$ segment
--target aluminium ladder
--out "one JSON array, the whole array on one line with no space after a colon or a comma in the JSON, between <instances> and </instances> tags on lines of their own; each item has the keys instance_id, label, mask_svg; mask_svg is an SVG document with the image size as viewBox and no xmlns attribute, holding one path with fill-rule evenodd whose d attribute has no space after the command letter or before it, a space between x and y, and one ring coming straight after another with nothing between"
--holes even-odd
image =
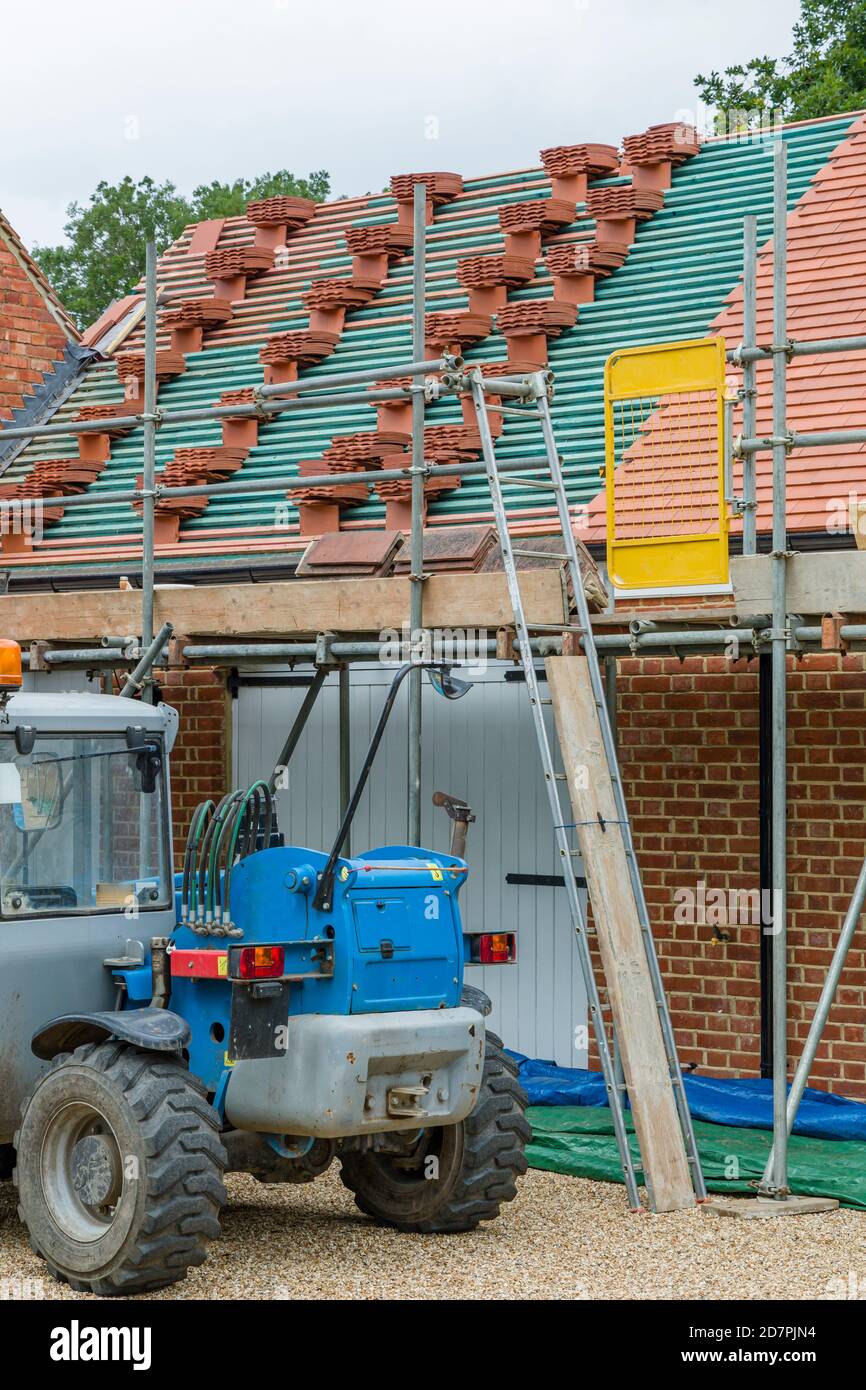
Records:
<instances>
[{"instance_id":1,"label":"aluminium ladder","mask_svg":"<svg viewBox=\"0 0 866 1390\"><path fill-rule=\"evenodd\" d=\"M596 1038L630 1205L639 1207L637 1180L624 1118L624 1092L629 1092L650 1204L655 1210L672 1210L707 1197L636 854L569 511L548 401L549 373L537 372L521 383L485 379L480 371L468 371L514 620L518 650L528 692L588 1004ZM564 548L556 558L567 564L577 615L577 624L533 624L525 615L515 561L516 556L551 558L550 553L514 548L502 491L503 482L547 490L555 500ZM620 1080L608 1041L573 861L581 852L600 939L604 910L634 918L632 935L638 950L626 961L609 954L605 964L624 971L615 988L608 969L608 996L613 1015L614 1037L621 1040L625 1083ZM547 477L530 479L500 473L488 414L537 417L543 435ZM531 644L531 632L571 632L575 650L583 639L585 657L555 657L548 663L549 699L541 697ZM606 819L590 794L587 820L579 819L580 794L569 770L568 753L596 748L596 772ZM641 995L648 1027L642 1042L658 1046L655 1080L643 1065L643 1044L626 1052L624 1035L640 1010ZM553 704L566 773L557 773L542 706ZM558 787L568 778L574 810L565 812ZM525 402L521 405L489 405L484 392ZM593 897L593 879L597 889L606 881L612 905ZM596 858L607 858L607 881L593 872ZM572 850L568 832L576 828L582 838L580 851ZM576 687L559 676L570 664Z\"/></svg>"}]
</instances>

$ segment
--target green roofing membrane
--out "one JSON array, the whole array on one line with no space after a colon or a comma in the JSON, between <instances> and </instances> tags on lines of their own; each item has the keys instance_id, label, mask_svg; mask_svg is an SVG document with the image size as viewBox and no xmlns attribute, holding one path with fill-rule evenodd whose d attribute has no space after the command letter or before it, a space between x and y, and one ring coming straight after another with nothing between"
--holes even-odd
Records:
<instances>
[{"instance_id":1,"label":"green roofing membrane","mask_svg":"<svg viewBox=\"0 0 866 1390\"><path fill-rule=\"evenodd\" d=\"M527 1159L531 1167L597 1180L623 1182L623 1175L610 1109L606 1107L532 1106L526 1111L533 1137L527 1149ZM836 1198L841 1204L866 1210L866 1142L850 1140L832 1140L793 1135L788 1140L789 1184L794 1194ZM764 1130L693 1121L701 1166L709 1192L740 1196L755 1195L755 1185L761 1180L772 1143L772 1134ZM630 1112L625 1115L630 1151L641 1180L640 1153Z\"/></svg>"},{"instance_id":2,"label":"green roofing membrane","mask_svg":"<svg viewBox=\"0 0 866 1390\"><path fill-rule=\"evenodd\" d=\"M550 342L550 366L555 375L554 421L571 503L588 502L600 488L603 463L603 367L611 351L628 346L704 336L741 277L743 218L746 213L757 213L759 248L772 232L772 140L708 142L697 156L676 169L662 209L640 225L625 265L597 283L595 302L580 306L578 323ZM484 248L502 249L498 212L502 203L549 195L549 185L540 170L468 181L459 200L439 208L428 232L428 309L466 308L467 296L456 280L457 260ZM411 360L407 297L411 291L411 264L395 265L371 304L349 315L341 338L330 358L302 374L326 383L333 374L358 368L379 370ZM260 427L259 442L236 477L258 479L294 473L300 460L319 457L333 435L376 427L372 406L362 403L289 412ZM111 494L130 487L142 469L142 435L140 430L113 442L111 460L91 490L105 499L105 506L66 509L63 518L47 532L46 540L71 542L89 537L128 542L140 536L140 519L129 504L112 503ZM160 409L214 404L222 391L262 382L258 341L234 346L214 345L187 357L187 372L159 387ZM214 498L202 514L184 524L182 536L204 542L219 528L271 528L287 511L284 489L270 493ZM848 131L852 117L788 129L789 207L793 207ZM177 447L221 443L218 422L163 426L157 433L157 469L167 462ZM432 519L489 512L486 479L470 478L429 508ZM92 369L55 419L75 414L84 403L121 398L114 367L110 362ZM538 425L508 417L497 448L501 458L541 456ZM76 452L72 440L27 448L9 476L27 472L36 457ZM505 360L506 341L494 333L466 353L467 362ZM353 219L356 224L393 220L394 204L388 196L374 199ZM553 289L541 260L534 284L510 295L510 302L550 296ZM459 402L452 398L429 408L428 424L461 421ZM370 502L344 514L352 521L380 522L385 509L373 494ZM538 507L538 492L509 487L509 506L514 511ZM327 254L315 274L349 274L349 255ZM300 308L298 296L283 299L267 328L272 333L286 327L285 312ZM226 537L226 556L243 555L243 538ZM582 217L570 231L588 235L594 224Z\"/></svg>"}]
</instances>

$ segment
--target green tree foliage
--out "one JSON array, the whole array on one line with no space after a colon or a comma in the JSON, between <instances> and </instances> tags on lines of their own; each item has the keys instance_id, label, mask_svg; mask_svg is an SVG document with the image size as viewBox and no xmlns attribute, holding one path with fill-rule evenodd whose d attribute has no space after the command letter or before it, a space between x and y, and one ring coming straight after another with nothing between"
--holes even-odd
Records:
<instances>
[{"instance_id":1,"label":"green tree foliage","mask_svg":"<svg viewBox=\"0 0 866 1390\"><path fill-rule=\"evenodd\" d=\"M305 179L297 179L285 169L272 174L266 173L250 181L239 179L230 184L214 182L196 187L193 192L192 200L197 220L241 215L249 201L278 195L306 197L316 202L325 201L330 191L329 174L323 170L313 172Z\"/></svg>"},{"instance_id":2,"label":"green tree foliage","mask_svg":"<svg viewBox=\"0 0 866 1390\"><path fill-rule=\"evenodd\" d=\"M144 273L146 240L154 240L160 253L176 240L190 222L242 214L249 200L276 195L296 195L323 202L330 190L328 173L321 169L300 180L284 169L249 180L239 179L229 184L216 181L195 188L190 199L182 195L171 182L158 183L148 176L136 182L128 176L115 186L102 180L86 204L70 203L64 228L65 243L55 246L35 246L32 253L64 304L81 328L94 321L112 301L132 290Z\"/></svg>"},{"instance_id":3,"label":"green tree foliage","mask_svg":"<svg viewBox=\"0 0 866 1390\"><path fill-rule=\"evenodd\" d=\"M794 27L792 52L783 58L757 57L745 64L728 67L722 75L716 71L694 78L701 99L718 111L717 123L720 129L747 128L759 125L771 112L775 119L805 120L858 109L866 105L866 0L801 0L801 15Z\"/></svg>"}]
</instances>

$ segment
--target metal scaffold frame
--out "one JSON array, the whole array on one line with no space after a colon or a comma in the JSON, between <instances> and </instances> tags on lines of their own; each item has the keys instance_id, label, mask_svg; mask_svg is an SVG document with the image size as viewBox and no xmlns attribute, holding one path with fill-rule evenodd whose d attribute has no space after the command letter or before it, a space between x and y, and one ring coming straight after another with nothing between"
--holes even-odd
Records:
<instances>
[{"instance_id":1,"label":"metal scaffold frame","mask_svg":"<svg viewBox=\"0 0 866 1390\"><path fill-rule=\"evenodd\" d=\"M773 342L762 346L757 343L757 218L747 214L743 230L743 341L727 353L728 363L742 370L742 434L730 443L743 468L742 496L734 503L743 520L743 555L757 554L756 454L772 452L772 614L722 627L696 617L677 629L647 620L632 621L629 632L592 633L597 655L606 658L607 698L615 700L616 656L723 650L735 641L752 654L772 653L772 883L774 898L772 974L774 1123L773 1147L759 1192L782 1203L788 1195L787 1141L866 894L866 864L859 878L788 1098L786 849L787 797L786 698L788 653L821 646L821 628L803 623L787 611L786 461L790 449L866 443L866 428L807 432L789 431L786 416L786 367L796 357L866 350L866 336L792 342L787 335L787 146L780 135L773 137ZM118 502L142 503L142 604L140 640L107 637L101 647L49 648L39 653L46 666L132 667L123 692L149 694L148 668L167 657L168 625L154 636L154 517L160 498L241 496L297 487L297 474L183 487L162 487L155 474L155 439L162 425L245 417L270 418L314 408L392 400L412 401L412 463L406 468L357 472L352 481L411 479L410 582L410 629L423 627L423 503L425 478L485 475L484 461L435 466L424 461L425 404L471 385L459 357L424 358L426 202L424 184L415 185L412 303L412 362L333 374L325 381L313 379L256 387L252 404L162 409L156 399L157 258L155 245L147 244L145 287L145 376L142 408L111 423L144 429L142 488L41 499L44 506L82 507ZM378 643L337 638L326 641L186 643L181 650L185 663L230 664L245 660L344 665L377 657ZM413 672L409 690L408 833L410 843L420 844L421 671ZM105 430L103 420L2 428L3 440L47 439ZM756 436L756 363L772 362L772 435ZM523 376L483 379L477 375L476 390L520 403L532 400L533 384ZM500 472L533 475L541 460L520 458L498 462ZM553 634L533 640L532 650L541 657L562 651L561 639ZM866 624L843 624L839 633L844 642L866 643ZM303 478L304 487L341 486L344 475L324 474ZM412 387L366 387L407 376L414 378ZM486 648L494 656L498 645L491 641Z\"/></svg>"}]
</instances>

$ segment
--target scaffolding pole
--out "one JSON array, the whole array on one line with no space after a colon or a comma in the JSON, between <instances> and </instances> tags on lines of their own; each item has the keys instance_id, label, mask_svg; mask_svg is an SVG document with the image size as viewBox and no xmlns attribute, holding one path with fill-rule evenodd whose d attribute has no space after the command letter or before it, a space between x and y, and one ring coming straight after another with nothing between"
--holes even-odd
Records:
<instances>
[{"instance_id":1,"label":"scaffolding pole","mask_svg":"<svg viewBox=\"0 0 866 1390\"><path fill-rule=\"evenodd\" d=\"M771 1180L763 1180L758 1192L764 1196L783 1198L788 1195L787 1145L787 843L787 747L786 670L789 635L787 613L786 444L779 441L773 445L772 484L772 536L773 604L771 638L772 682L771 763L772 799L772 897L773 1107L774 1162ZM787 254L787 148L783 139L778 139L774 147L773 191L774 211L773 267L773 433L781 441L786 431L787 314L786 310Z\"/></svg>"},{"instance_id":2,"label":"scaffolding pole","mask_svg":"<svg viewBox=\"0 0 866 1390\"><path fill-rule=\"evenodd\" d=\"M415 390L412 399L411 530L410 535L410 641L415 642L423 624L423 550L425 467L424 450L425 396L423 390ZM422 667L416 666L409 673L407 736L408 795L407 802L407 844L417 846L421 845L421 751L422 729ZM419 181L414 185L413 240L412 350L415 358L420 359L424 352L426 253L426 185Z\"/></svg>"},{"instance_id":3,"label":"scaffolding pole","mask_svg":"<svg viewBox=\"0 0 866 1390\"><path fill-rule=\"evenodd\" d=\"M157 260L155 242L149 240L146 245L145 330L145 357L143 435L142 540L142 595L141 648L147 650L153 642L155 561L155 450L156 428L156 356ZM148 678L142 687L142 699L152 703L153 683Z\"/></svg>"},{"instance_id":4,"label":"scaffolding pole","mask_svg":"<svg viewBox=\"0 0 866 1390\"><path fill-rule=\"evenodd\" d=\"M752 349L756 342L756 280L757 258L757 218L753 213L744 217L743 232L743 345L744 350ZM757 548L757 516L755 458L753 452L742 453L743 478L742 509L743 513L742 532L743 555L755 555ZM743 358L743 386L742 435L750 437L755 436L757 403L756 370L754 360Z\"/></svg>"}]
</instances>

